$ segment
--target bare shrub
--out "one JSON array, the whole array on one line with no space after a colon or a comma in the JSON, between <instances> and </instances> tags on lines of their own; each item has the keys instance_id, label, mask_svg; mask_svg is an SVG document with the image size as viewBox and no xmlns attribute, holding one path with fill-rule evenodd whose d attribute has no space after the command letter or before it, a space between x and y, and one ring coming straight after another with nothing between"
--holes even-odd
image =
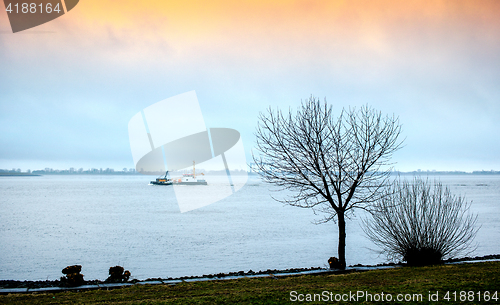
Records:
<instances>
[{"instance_id":1,"label":"bare shrub","mask_svg":"<svg viewBox=\"0 0 500 305\"><path fill-rule=\"evenodd\" d=\"M406 261L410 265L426 265L439 263L444 259L455 257L460 254L465 256L474 250L472 243L479 228L475 227L477 216L469 212L470 205L463 197L452 195L449 188L436 181L432 184L427 180L415 177L412 182L397 179L385 189L386 195L379 199L372 214L372 221L364 220L364 230L367 235L382 251L389 259Z\"/></svg>"}]
</instances>

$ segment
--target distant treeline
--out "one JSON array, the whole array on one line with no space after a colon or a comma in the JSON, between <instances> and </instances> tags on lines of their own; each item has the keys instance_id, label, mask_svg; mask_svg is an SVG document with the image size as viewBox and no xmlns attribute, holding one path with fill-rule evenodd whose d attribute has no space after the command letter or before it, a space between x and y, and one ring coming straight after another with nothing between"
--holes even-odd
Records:
<instances>
[{"instance_id":1,"label":"distant treeline","mask_svg":"<svg viewBox=\"0 0 500 305\"><path fill-rule=\"evenodd\" d=\"M166 173L163 171L149 172L139 172L134 169L125 169L122 171L116 171L113 169L108 168L106 169L94 169L83 170L83 168L78 169L60 170L56 170L47 168L43 170L36 170L23 172L19 169L14 169L10 170L4 169L0 169L0 176L21 176L54 175L137 175L141 174L148 175L163 175ZM196 169L196 175L206 174L209 175L223 175L227 174L225 170L213 171L208 171L201 169L200 170ZM177 171L169 173L172 175L181 175L185 173L192 173L192 170L187 170L183 171ZM231 174L236 175L240 175L246 173L244 170L236 170L231 172Z\"/></svg>"},{"instance_id":2,"label":"distant treeline","mask_svg":"<svg viewBox=\"0 0 500 305\"><path fill-rule=\"evenodd\" d=\"M136 175L140 174L149 175L162 175L166 172L138 172L134 169L125 169L121 171L116 171L110 168L104 169L96 169L94 168L86 170L81 169L56 170L45 168L47 169L22 172L18 169L6 170L8 169L0 169L0 176L13 176L46 175ZM488 171L475 171L471 172L459 171L418 171L404 172L396 171L392 174L409 175L500 175L500 171L496 171L492 170ZM227 171L223 170L213 171L208 171L201 169L197 169L195 174L199 175L202 173L209 175L225 175ZM241 175L246 173L257 174L256 172L247 172L243 170L232 170L231 175ZM171 172L171 175L181 175L185 173L191 173L190 169L185 171L179 171Z\"/></svg>"},{"instance_id":3,"label":"distant treeline","mask_svg":"<svg viewBox=\"0 0 500 305\"><path fill-rule=\"evenodd\" d=\"M496 171L490 170L491 171L486 171L482 170L484 171L475 171L471 172L459 171L423 171L401 172L397 171L394 173L398 174L407 175L500 175L500 171Z\"/></svg>"},{"instance_id":4,"label":"distant treeline","mask_svg":"<svg viewBox=\"0 0 500 305\"><path fill-rule=\"evenodd\" d=\"M23 172L19 169L14 169L10 170L4 169L0 169L0 175L7 175L11 176L22 175L71 175L86 174L84 175L91 174L102 174L107 175L111 174L120 175L134 175L139 174L134 170L114 171L114 169L95 169L83 170L83 168L78 169L60 170L56 170L47 168L43 170L28 170L25 172Z\"/></svg>"}]
</instances>

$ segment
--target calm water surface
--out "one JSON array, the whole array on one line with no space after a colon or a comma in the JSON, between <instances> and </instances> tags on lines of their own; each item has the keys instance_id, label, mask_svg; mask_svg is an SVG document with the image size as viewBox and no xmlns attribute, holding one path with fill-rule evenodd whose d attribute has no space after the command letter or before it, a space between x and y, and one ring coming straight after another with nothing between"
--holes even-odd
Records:
<instances>
[{"instance_id":1,"label":"calm water surface","mask_svg":"<svg viewBox=\"0 0 500 305\"><path fill-rule=\"evenodd\" d=\"M271 199L269 186L253 180L238 192L224 200L197 210L181 214L171 188L147 185L152 176L42 176L38 177L0 177L0 279L29 280L57 279L62 275L61 270L68 265L80 264L86 280L105 279L111 266L120 265L131 271L133 278L174 277L224 272L320 266L326 267L328 258L337 254L337 231L335 223L317 225L313 222L322 218L310 210L285 206ZM476 239L478 247L474 255L500 254L500 176L483 176L461 175L439 177L454 193L465 195L472 204L471 210L479 214L478 221L482 226ZM385 263L385 259L372 250L374 246L364 235L360 226L360 213L347 223L347 265ZM207 181L217 183L219 177L207 177Z\"/></svg>"}]
</instances>

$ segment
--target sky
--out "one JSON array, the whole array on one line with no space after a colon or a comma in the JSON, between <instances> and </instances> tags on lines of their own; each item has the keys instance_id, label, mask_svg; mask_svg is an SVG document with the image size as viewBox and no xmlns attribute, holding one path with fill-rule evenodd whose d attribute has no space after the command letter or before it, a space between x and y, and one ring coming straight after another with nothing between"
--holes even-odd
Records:
<instances>
[{"instance_id":1,"label":"sky","mask_svg":"<svg viewBox=\"0 0 500 305\"><path fill-rule=\"evenodd\" d=\"M403 126L404 147L394 154L395 169L403 171L424 170L500 170L500 1L408 1L390 0L368 1L142 1L82 0L67 14L42 25L17 33L12 32L4 5L0 3L0 169L87 168L134 168L128 134L128 122L136 113L157 102L195 89L207 127L231 128L240 131L248 162L255 145L255 131L259 113L269 108L294 109L312 95L328 102L337 114L344 108L369 105L385 114L398 116ZM188 111L185 124L190 124Z\"/></svg>"}]
</instances>

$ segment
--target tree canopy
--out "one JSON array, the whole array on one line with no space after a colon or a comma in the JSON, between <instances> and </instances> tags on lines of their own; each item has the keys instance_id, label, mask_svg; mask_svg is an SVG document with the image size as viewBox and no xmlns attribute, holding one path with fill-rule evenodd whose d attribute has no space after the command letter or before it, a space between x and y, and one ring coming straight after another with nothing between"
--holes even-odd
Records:
<instances>
[{"instance_id":1,"label":"tree canopy","mask_svg":"<svg viewBox=\"0 0 500 305\"><path fill-rule=\"evenodd\" d=\"M371 204L377 201L383 193L379 191L386 184L392 169L390 159L395 151L401 147L403 141L397 140L402 130L398 118L393 116L385 116L368 106L357 108L343 109L337 118L333 116L332 107L313 96L302 103L300 108L295 112L290 109L287 113L269 108L266 113L260 113L256 134L258 155L254 155L254 161L263 180L287 190L293 191L289 197L280 201L293 206L308 208L325 213L323 223L331 220L338 221L339 229L339 259L345 268L345 215L357 208L369 210Z\"/></svg>"}]
</instances>

